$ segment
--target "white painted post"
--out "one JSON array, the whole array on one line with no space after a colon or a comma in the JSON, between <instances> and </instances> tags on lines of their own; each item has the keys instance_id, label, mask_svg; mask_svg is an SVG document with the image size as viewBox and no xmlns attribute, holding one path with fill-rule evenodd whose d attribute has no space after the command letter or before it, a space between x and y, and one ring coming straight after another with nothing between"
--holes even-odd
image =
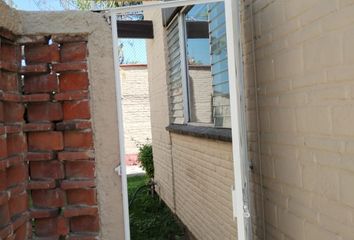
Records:
<instances>
[{"instance_id":1,"label":"white painted post","mask_svg":"<svg viewBox=\"0 0 354 240\"><path fill-rule=\"evenodd\" d=\"M121 84L119 68L118 41L117 22L117 18L116 13L111 12L111 16L112 38L113 46L114 64L115 80L116 96L117 114L119 141L119 149L120 157L119 155L120 163L120 170L122 186L123 208L124 226L125 240L130 240L130 231L129 210L128 193L127 184L127 180L125 160L125 150L124 131L123 118L122 101Z\"/></svg>"},{"instance_id":2,"label":"white painted post","mask_svg":"<svg viewBox=\"0 0 354 240\"><path fill-rule=\"evenodd\" d=\"M240 21L239 0L225 0L225 11L228 55L229 83L230 91L231 121L232 121L232 141L234 168L234 188L233 201L237 220L238 232L238 240L248 240L252 239L252 227L249 209L249 188L248 173L249 169L246 128L245 113L245 107L244 94L242 54L240 36Z\"/></svg>"}]
</instances>

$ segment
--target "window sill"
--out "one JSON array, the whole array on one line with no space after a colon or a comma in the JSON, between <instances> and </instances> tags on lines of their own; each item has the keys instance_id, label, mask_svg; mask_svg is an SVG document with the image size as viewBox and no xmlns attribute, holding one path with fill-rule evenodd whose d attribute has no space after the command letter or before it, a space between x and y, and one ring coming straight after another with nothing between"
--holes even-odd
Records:
<instances>
[{"instance_id":1,"label":"window sill","mask_svg":"<svg viewBox=\"0 0 354 240\"><path fill-rule=\"evenodd\" d=\"M222 128L206 127L198 126L194 126L182 124L170 124L170 125L166 127L166 130L172 133L180 134L185 135L202 138L208 139L212 139L227 142L232 142L232 138L231 129Z\"/></svg>"}]
</instances>

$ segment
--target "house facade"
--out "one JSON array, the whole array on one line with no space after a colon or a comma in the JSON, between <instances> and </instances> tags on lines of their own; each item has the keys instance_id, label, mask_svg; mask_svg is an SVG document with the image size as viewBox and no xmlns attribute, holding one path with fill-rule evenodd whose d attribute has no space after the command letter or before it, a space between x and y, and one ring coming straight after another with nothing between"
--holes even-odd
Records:
<instances>
[{"instance_id":1,"label":"house facade","mask_svg":"<svg viewBox=\"0 0 354 240\"><path fill-rule=\"evenodd\" d=\"M241 37L248 150L249 205L254 239L292 239L296 240L331 239L354 239L353 217L354 204L353 140L353 86L354 77L353 66L354 6L352 1L289 0L253 1L241 1ZM178 9L158 10L145 13L145 19L153 20L155 39L147 41L150 89L152 137L157 187L159 195L182 221L196 239L237 239L236 221L233 217L232 190L234 178L228 107L228 81L222 53L225 49L222 10L222 3ZM195 68L209 65L209 75L199 79L194 77ZM195 92L195 87L198 82L201 93ZM188 29L199 29L193 33Z\"/></svg>"}]
</instances>

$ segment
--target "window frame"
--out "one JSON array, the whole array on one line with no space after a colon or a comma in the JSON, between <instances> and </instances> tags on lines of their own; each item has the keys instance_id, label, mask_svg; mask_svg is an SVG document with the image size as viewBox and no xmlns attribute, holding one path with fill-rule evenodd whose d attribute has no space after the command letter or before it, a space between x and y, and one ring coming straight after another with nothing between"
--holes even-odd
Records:
<instances>
[{"instance_id":1,"label":"window frame","mask_svg":"<svg viewBox=\"0 0 354 240\"><path fill-rule=\"evenodd\" d=\"M181 72L182 87L183 109L183 124L191 126L198 127L218 129L231 129L231 126L227 127L216 126L214 114L214 111L212 111L212 117L213 121L210 123L195 122L191 121L191 101L190 88L189 69L187 61L188 56L187 53L187 24L185 18L189 10L197 4L193 4L195 5L186 6L182 8L177 11L175 16L171 18L171 20L166 27L170 26L174 21L178 21L178 26L179 42L180 50ZM170 124L179 124L177 123L170 122Z\"/></svg>"}]
</instances>

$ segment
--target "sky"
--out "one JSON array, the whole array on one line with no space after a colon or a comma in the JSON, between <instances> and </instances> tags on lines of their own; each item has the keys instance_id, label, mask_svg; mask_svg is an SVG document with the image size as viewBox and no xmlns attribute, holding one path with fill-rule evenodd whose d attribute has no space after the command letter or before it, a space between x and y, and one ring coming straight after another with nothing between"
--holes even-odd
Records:
<instances>
[{"instance_id":1,"label":"sky","mask_svg":"<svg viewBox=\"0 0 354 240\"><path fill-rule=\"evenodd\" d=\"M58 0L12 0L13 3L15 8L22 10L33 11L50 10L54 11L59 10L63 10L63 8L60 4L60 1Z\"/></svg>"}]
</instances>

